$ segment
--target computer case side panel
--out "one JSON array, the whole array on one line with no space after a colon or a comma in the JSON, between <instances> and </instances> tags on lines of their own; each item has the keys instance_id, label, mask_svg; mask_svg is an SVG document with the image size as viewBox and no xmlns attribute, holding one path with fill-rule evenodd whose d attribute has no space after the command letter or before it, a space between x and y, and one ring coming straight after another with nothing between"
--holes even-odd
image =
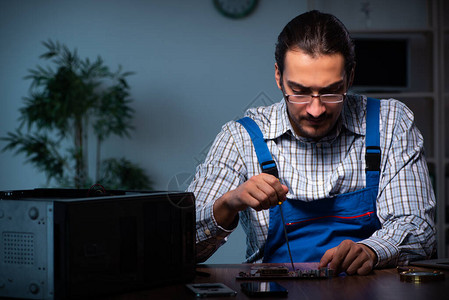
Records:
<instances>
[{"instance_id":1,"label":"computer case side panel","mask_svg":"<svg viewBox=\"0 0 449 300\"><path fill-rule=\"evenodd\" d=\"M20 200L4 199L3 196L0 200L0 297L35 299L53 299L54 295L53 278L53 203L49 201Z\"/></svg>"}]
</instances>

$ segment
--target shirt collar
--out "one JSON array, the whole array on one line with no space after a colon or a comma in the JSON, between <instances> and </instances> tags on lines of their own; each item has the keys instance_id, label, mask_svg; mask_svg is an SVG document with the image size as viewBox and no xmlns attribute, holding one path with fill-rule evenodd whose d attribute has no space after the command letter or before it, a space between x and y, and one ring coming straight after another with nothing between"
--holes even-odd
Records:
<instances>
[{"instance_id":1,"label":"shirt collar","mask_svg":"<svg viewBox=\"0 0 449 300\"><path fill-rule=\"evenodd\" d=\"M342 116L343 126L348 130L356 134L361 135L365 135L365 125L366 103L366 97L364 96L354 94L350 94L346 96L346 97L342 112Z\"/></svg>"},{"instance_id":2,"label":"shirt collar","mask_svg":"<svg viewBox=\"0 0 449 300\"><path fill-rule=\"evenodd\" d=\"M264 133L264 137L267 139L275 139L288 132L292 133L294 132L291 126L288 116L285 101L283 98L280 102L275 105L276 108L272 110L271 114L269 118L271 121L269 125Z\"/></svg>"},{"instance_id":3,"label":"shirt collar","mask_svg":"<svg viewBox=\"0 0 449 300\"><path fill-rule=\"evenodd\" d=\"M322 139L323 142L330 142L338 136L342 128L344 128L358 135L365 135L364 124L364 119L366 103L366 97L360 95L350 94L346 96L342 112L337 125L337 130L330 135ZM275 139L286 133L293 134L296 138L305 142L312 142L312 140L303 138L296 135L288 118L287 107L284 99L282 99L271 112L269 125L263 133L266 139Z\"/></svg>"}]
</instances>

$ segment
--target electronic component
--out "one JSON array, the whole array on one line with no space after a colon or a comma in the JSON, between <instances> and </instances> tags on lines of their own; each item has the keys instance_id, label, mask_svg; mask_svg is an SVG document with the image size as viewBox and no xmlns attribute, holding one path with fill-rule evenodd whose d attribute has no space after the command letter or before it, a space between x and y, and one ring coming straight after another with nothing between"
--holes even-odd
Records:
<instances>
[{"instance_id":1,"label":"electronic component","mask_svg":"<svg viewBox=\"0 0 449 300\"><path fill-rule=\"evenodd\" d=\"M412 269L413 270L405 271L400 273L400 279L401 281L418 283L422 282L433 281L444 280L445 276L446 275L442 272L438 271L416 271Z\"/></svg>"},{"instance_id":2,"label":"electronic component","mask_svg":"<svg viewBox=\"0 0 449 300\"><path fill-rule=\"evenodd\" d=\"M239 272L237 279L253 279L257 280L276 279L320 279L329 278L334 276L334 271L325 267L317 269L298 270L290 271L287 267L281 266L263 266L261 267L255 267L251 268L250 272Z\"/></svg>"}]
</instances>

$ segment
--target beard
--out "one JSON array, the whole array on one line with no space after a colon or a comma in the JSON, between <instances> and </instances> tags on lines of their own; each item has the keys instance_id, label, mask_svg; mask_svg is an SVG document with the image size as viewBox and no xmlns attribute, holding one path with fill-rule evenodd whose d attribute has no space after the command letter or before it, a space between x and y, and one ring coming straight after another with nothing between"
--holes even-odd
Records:
<instances>
[{"instance_id":1,"label":"beard","mask_svg":"<svg viewBox=\"0 0 449 300\"><path fill-rule=\"evenodd\" d=\"M333 118L335 116L325 113L316 118L309 115L300 117L295 119L289 115L290 122L296 134L301 137L311 139L315 141L318 141L325 137L329 135L336 130L336 126L338 118Z\"/></svg>"}]
</instances>

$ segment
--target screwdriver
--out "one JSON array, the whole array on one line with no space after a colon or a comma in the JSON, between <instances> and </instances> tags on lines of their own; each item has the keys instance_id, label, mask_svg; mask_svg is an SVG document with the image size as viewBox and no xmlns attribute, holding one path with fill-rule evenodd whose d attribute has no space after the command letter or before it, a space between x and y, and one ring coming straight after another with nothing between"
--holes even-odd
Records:
<instances>
[{"instance_id":1,"label":"screwdriver","mask_svg":"<svg viewBox=\"0 0 449 300\"><path fill-rule=\"evenodd\" d=\"M278 204L279 204L279 208L282 222L283 226L284 234L288 250L288 252L292 268L293 271L295 271L295 269L294 265L290 248L287 232L286 227L286 225L283 213L282 206L283 201L279 201Z\"/></svg>"}]
</instances>

